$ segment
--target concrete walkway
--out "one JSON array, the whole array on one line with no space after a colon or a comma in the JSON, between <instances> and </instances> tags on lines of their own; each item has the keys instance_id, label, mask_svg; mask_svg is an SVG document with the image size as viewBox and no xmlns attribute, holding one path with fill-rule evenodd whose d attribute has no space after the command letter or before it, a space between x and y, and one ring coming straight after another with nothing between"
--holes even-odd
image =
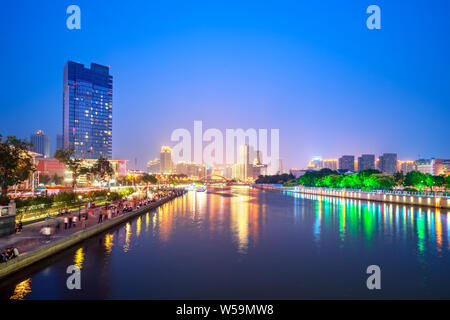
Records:
<instances>
[{"instance_id":1,"label":"concrete walkway","mask_svg":"<svg viewBox=\"0 0 450 320\"><path fill-rule=\"evenodd\" d=\"M33 251L52 242L54 242L73 234L82 230L82 225L79 219L78 209L67 214L55 216L50 219L26 225L23 226L22 232L0 238L0 253L11 247L16 247L21 255L27 252ZM99 214L104 212L106 206L102 205L97 207L91 211L86 222L86 230L98 224ZM76 226L66 229L64 227L64 218L77 217L78 220ZM41 229L46 226L50 226L52 231L50 237L41 234ZM122 204L130 206L135 210L135 204L131 201L127 201ZM81 216L86 216L87 210L83 208L81 210ZM114 219L128 213L119 213L112 218ZM61 221L58 229L57 226L57 220ZM117 203L112 203L109 205L117 205ZM109 220L103 220L104 222Z\"/></svg>"}]
</instances>

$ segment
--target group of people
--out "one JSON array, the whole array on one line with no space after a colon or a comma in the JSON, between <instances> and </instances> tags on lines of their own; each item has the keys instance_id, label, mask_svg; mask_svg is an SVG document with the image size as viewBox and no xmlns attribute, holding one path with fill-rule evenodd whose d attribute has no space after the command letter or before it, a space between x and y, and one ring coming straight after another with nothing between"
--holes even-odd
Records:
<instances>
[{"instance_id":1,"label":"group of people","mask_svg":"<svg viewBox=\"0 0 450 320\"><path fill-rule=\"evenodd\" d=\"M0 263L3 263L13 259L19 256L19 252L17 248L14 247L10 247L1 253L0 259Z\"/></svg>"}]
</instances>

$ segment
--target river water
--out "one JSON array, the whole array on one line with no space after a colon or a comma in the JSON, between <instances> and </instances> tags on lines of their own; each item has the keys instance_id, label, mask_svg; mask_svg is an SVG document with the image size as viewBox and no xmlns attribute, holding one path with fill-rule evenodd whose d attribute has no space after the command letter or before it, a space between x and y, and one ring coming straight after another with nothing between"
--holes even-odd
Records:
<instances>
[{"instance_id":1,"label":"river water","mask_svg":"<svg viewBox=\"0 0 450 320\"><path fill-rule=\"evenodd\" d=\"M450 298L450 218L445 211L431 208L404 206L337 198L265 191L243 187L209 187L207 192L190 192L150 212L84 242L64 252L37 264L1 282L0 295L2 299L294 299L313 298L366 299L389 298ZM65 282L69 276L65 271L70 264L81 267L81 290L69 290ZM366 285L367 269L371 265L380 266L381 290L369 290Z\"/></svg>"}]
</instances>

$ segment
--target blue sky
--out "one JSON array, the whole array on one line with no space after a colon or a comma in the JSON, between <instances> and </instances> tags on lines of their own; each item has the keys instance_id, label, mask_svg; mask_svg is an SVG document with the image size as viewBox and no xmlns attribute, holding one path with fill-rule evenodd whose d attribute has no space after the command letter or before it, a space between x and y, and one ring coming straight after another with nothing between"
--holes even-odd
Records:
<instances>
[{"instance_id":1,"label":"blue sky","mask_svg":"<svg viewBox=\"0 0 450 320\"><path fill-rule=\"evenodd\" d=\"M400 159L414 159L418 157L450 157L448 120L450 115L450 36L449 1L231 1L45 1L7 1L0 12L0 78L1 134L28 137L30 133L42 128L49 136L54 147L56 134L62 130L62 78L65 61L72 60L88 65L93 62L111 66L111 72L114 77L113 154L115 158L137 160L142 169L146 161L157 156L161 145L169 144L172 131L177 128L193 129L193 120L202 120L204 128L255 128L280 129L280 153L287 167L303 167L312 156L320 155L327 159L346 154L397 152ZM366 7L376 3L381 9L382 30L368 30L366 26ZM81 30L67 30L66 25L66 7L76 3L81 9Z\"/></svg>"}]
</instances>

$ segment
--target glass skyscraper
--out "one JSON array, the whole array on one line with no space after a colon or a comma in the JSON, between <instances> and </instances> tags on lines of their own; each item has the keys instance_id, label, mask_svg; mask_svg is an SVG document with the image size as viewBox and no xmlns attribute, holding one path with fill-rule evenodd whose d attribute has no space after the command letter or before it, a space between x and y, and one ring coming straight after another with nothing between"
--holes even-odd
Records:
<instances>
[{"instance_id":1,"label":"glass skyscraper","mask_svg":"<svg viewBox=\"0 0 450 320\"><path fill-rule=\"evenodd\" d=\"M113 78L109 73L109 68L92 62L90 68L85 68L83 64L68 61L64 69L63 92L63 138L64 148L71 148L75 150L75 157L87 159L96 159L101 155L108 159L112 159L112 86Z\"/></svg>"}]
</instances>

